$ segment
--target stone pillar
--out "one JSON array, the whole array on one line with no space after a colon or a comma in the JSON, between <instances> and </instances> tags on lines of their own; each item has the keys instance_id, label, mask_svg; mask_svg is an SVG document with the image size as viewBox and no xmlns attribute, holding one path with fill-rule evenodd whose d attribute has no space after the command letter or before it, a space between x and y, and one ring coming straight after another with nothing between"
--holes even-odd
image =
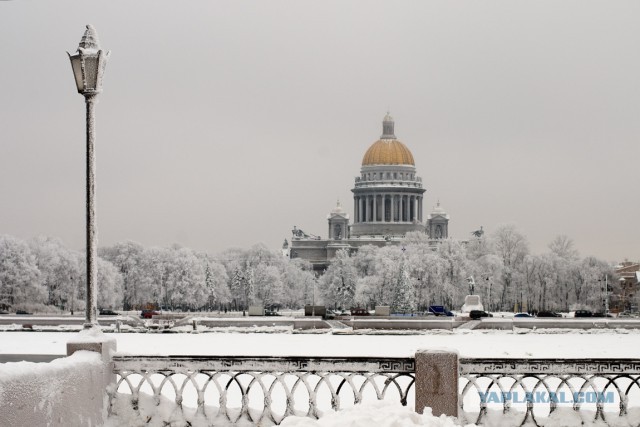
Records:
<instances>
[{"instance_id":1,"label":"stone pillar","mask_svg":"<svg viewBox=\"0 0 640 427\"><path fill-rule=\"evenodd\" d=\"M373 222L377 222L378 211L377 208L377 195L374 195L373 198L373 216L372 220Z\"/></svg>"},{"instance_id":2,"label":"stone pillar","mask_svg":"<svg viewBox=\"0 0 640 427\"><path fill-rule=\"evenodd\" d=\"M419 220L418 209L418 197L416 196L414 196L414 218L411 219Z\"/></svg>"},{"instance_id":3,"label":"stone pillar","mask_svg":"<svg viewBox=\"0 0 640 427\"><path fill-rule=\"evenodd\" d=\"M395 222L395 196L396 195L392 194L390 196L390 215L391 213L390 220L391 222Z\"/></svg>"},{"instance_id":4,"label":"stone pillar","mask_svg":"<svg viewBox=\"0 0 640 427\"><path fill-rule=\"evenodd\" d=\"M400 194L399 199L399 221L402 222L404 221L404 217L403 200L404 196Z\"/></svg>"},{"instance_id":5,"label":"stone pillar","mask_svg":"<svg viewBox=\"0 0 640 427\"><path fill-rule=\"evenodd\" d=\"M408 215L407 219L408 221L412 221L413 220L415 216L414 207L415 206L414 201L414 196L407 196L408 208L407 210L409 215Z\"/></svg>"},{"instance_id":6,"label":"stone pillar","mask_svg":"<svg viewBox=\"0 0 640 427\"><path fill-rule=\"evenodd\" d=\"M362 212L362 222L366 222L367 220L367 196L361 196L362 203L363 207Z\"/></svg>"},{"instance_id":7,"label":"stone pillar","mask_svg":"<svg viewBox=\"0 0 640 427\"><path fill-rule=\"evenodd\" d=\"M369 195L367 195L366 198L366 211L365 222L370 222L371 220L371 199Z\"/></svg>"},{"instance_id":8,"label":"stone pillar","mask_svg":"<svg viewBox=\"0 0 640 427\"><path fill-rule=\"evenodd\" d=\"M458 417L458 402L459 356L457 352L446 350L418 350L415 355L415 391L416 395L415 402L415 411L421 414L425 407L431 407L434 416L444 415Z\"/></svg>"},{"instance_id":9,"label":"stone pillar","mask_svg":"<svg viewBox=\"0 0 640 427\"><path fill-rule=\"evenodd\" d=\"M382 221L387 222L388 222L386 212L387 214L387 206L388 204L387 195L386 193L382 195L383 204L382 205Z\"/></svg>"},{"instance_id":10,"label":"stone pillar","mask_svg":"<svg viewBox=\"0 0 640 427\"><path fill-rule=\"evenodd\" d=\"M357 222L357 197L354 197L353 214L354 222Z\"/></svg>"},{"instance_id":11,"label":"stone pillar","mask_svg":"<svg viewBox=\"0 0 640 427\"><path fill-rule=\"evenodd\" d=\"M358 199L358 207L359 205L358 212L358 222L363 222L362 215L362 211L363 205L362 196L359 196Z\"/></svg>"},{"instance_id":12,"label":"stone pillar","mask_svg":"<svg viewBox=\"0 0 640 427\"><path fill-rule=\"evenodd\" d=\"M105 393L107 393L107 386L116 382L116 376L113 372L113 368L112 355L117 351L117 344L116 340L103 334L99 328L93 328L89 329L85 329L68 341L66 345L67 351L67 356L70 356L77 351L83 350L96 352L100 354L106 368L104 371L103 383L95 385Z\"/></svg>"}]
</instances>

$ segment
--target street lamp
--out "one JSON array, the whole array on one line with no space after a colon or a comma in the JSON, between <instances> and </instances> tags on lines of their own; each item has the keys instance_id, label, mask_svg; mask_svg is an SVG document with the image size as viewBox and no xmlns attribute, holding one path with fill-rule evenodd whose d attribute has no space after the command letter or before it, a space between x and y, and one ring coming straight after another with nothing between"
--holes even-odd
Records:
<instances>
[{"instance_id":1,"label":"street lamp","mask_svg":"<svg viewBox=\"0 0 640 427\"><path fill-rule=\"evenodd\" d=\"M605 276L604 280L602 279L598 279L598 281L601 285L602 286L603 281L604 283L604 287L600 287L603 292L603 305L605 314L608 314L609 310L609 293L608 276L606 273Z\"/></svg>"},{"instance_id":2,"label":"street lamp","mask_svg":"<svg viewBox=\"0 0 640 427\"><path fill-rule=\"evenodd\" d=\"M73 71L78 92L85 97L86 111L86 264L87 272L86 295L86 320L84 325L85 329L97 327L97 294L96 290L97 272L96 254L97 238L95 211L95 173L94 128L95 124L94 115L94 107L98 95L102 90L102 80L104 71L110 52L105 52L100 48L97 33L91 25L87 25L86 30L80 42L76 53L72 55L68 53Z\"/></svg>"}]
</instances>

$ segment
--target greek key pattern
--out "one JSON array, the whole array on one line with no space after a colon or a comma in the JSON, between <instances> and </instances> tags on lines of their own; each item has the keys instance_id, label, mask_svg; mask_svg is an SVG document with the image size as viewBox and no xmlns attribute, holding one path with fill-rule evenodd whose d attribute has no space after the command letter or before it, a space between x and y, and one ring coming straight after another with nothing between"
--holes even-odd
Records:
<instances>
[{"instance_id":1,"label":"greek key pattern","mask_svg":"<svg viewBox=\"0 0 640 427\"><path fill-rule=\"evenodd\" d=\"M633 374L640 374L640 360L580 359L528 359L514 360L482 359L460 359L460 374L491 374L495 373L510 374L542 374L546 373L553 374L614 374L618 373Z\"/></svg>"},{"instance_id":2,"label":"greek key pattern","mask_svg":"<svg viewBox=\"0 0 640 427\"><path fill-rule=\"evenodd\" d=\"M279 425L286 416L299 415L317 418L325 411L373 400L395 400L406 406L413 397L415 364L413 358L337 358L263 357L162 357L116 356L113 361L117 382L111 397L111 414L129 419L131 415L143 423L160 421L168 425L183 425L175 422L176 412L191 426L195 420L204 419L210 425L228 424ZM169 398L169 411L153 410Z\"/></svg>"},{"instance_id":3,"label":"greek key pattern","mask_svg":"<svg viewBox=\"0 0 640 427\"><path fill-rule=\"evenodd\" d=\"M481 424L487 419L490 411L508 416L513 425L544 425L562 410L573 412L576 424L621 425L637 425L628 417L629 409L640 410L640 360L621 359L539 359L517 360L479 359L459 359L460 374L459 385L460 393L459 404L463 421Z\"/></svg>"}]
</instances>

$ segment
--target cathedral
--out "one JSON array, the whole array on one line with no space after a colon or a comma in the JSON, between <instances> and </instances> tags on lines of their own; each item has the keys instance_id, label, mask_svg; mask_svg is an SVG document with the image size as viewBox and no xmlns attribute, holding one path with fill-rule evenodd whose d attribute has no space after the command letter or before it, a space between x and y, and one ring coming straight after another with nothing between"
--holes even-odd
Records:
<instances>
[{"instance_id":1,"label":"cathedral","mask_svg":"<svg viewBox=\"0 0 640 427\"><path fill-rule=\"evenodd\" d=\"M397 244L401 241L406 233L414 231L427 233L434 247L439 239L447 238L449 217L439 203L433 211L424 218L423 211L423 198L426 191L417 172L413 156L408 147L396 138L393 118L388 114L384 117L381 137L368 148L363 157L360 173L355 179L355 183L353 189L353 222L338 200L337 206L327 215L328 231L326 239L306 233L295 226L290 246L286 239L283 245L283 254L291 258L300 258L310 261L316 271L322 271L339 250L346 249L355 252L360 247L366 245L383 246Z\"/></svg>"}]
</instances>

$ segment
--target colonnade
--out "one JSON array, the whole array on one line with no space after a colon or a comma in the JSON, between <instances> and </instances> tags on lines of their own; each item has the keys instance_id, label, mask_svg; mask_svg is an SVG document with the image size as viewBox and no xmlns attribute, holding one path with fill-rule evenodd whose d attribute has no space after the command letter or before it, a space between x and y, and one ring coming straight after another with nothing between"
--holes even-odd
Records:
<instances>
[{"instance_id":1,"label":"colonnade","mask_svg":"<svg viewBox=\"0 0 640 427\"><path fill-rule=\"evenodd\" d=\"M380 222L411 222L415 220L423 222L422 201L422 196L392 193L382 193L384 194L355 196L354 201L355 223Z\"/></svg>"}]
</instances>

